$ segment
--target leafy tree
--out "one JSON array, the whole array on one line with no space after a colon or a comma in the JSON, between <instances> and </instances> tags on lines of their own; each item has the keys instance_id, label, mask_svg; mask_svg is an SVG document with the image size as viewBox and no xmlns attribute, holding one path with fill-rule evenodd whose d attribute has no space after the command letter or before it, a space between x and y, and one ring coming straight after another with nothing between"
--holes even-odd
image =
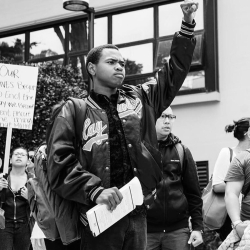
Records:
<instances>
[{"instance_id":1,"label":"leafy tree","mask_svg":"<svg viewBox=\"0 0 250 250\"><path fill-rule=\"evenodd\" d=\"M139 63L140 64L136 64L135 61L129 60L131 59L126 59L126 63L125 67L126 75L139 74L141 74L143 67L143 65Z\"/></svg>"},{"instance_id":2,"label":"leafy tree","mask_svg":"<svg viewBox=\"0 0 250 250\"><path fill-rule=\"evenodd\" d=\"M14 46L9 46L9 44L5 42L2 42L0 45L0 57L3 58L7 58L10 60L17 62L22 62L23 60L24 42L22 43L21 39L18 39L18 37L15 41Z\"/></svg>"},{"instance_id":3,"label":"leafy tree","mask_svg":"<svg viewBox=\"0 0 250 250\"><path fill-rule=\"evenodd\" d=\"M77 68L73 68L69 66L62 66L57 64L51 63L52 64L45 63L37 65L31 64L26 63L21 65L38 66L39 68L37 87L35 107L34 111L33 128L32 130L25 130L13 129L12 138L12 142L11 147L14 148L17 146L22 145L26 146L28 148L35 148L44 141L45 137L46 129L47 124L50 119L50 113L52 106L59 103L61 100L65 100L69 96L83 96L87 94L87 86L83 80L81 74ZM0 145L0 156L3 160L3 157L5 150L6 133L7 129L5 128L0 128L0 139L2 143ZM0 63L12 63L9 61L1 60Z\"/></svg>"}]
</instances>

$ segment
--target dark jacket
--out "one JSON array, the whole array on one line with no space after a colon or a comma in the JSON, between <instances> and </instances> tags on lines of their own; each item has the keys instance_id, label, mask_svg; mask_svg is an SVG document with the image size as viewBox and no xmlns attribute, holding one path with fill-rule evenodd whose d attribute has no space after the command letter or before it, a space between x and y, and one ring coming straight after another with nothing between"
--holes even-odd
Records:
<instances>
[{"instance_id":1,"label":"dark jacket","mask_svg":"<svg viewBox=\"0 0 250 250\"><path fill-rule=\"evenodd\" d=\"M170 62L163 67L158 73L157 84L148 86L147 92L140 86L136 86L123 85L122 89L118 90L117 110L122 123L131 164L133 169L134 175L138 177L142 185L144 195L151 193L162 178L160 165L161 160L155 129L155 122L157 117L170 105L181 86L189 70L196 41L195 38L190 39L182 36L176 33L173 39ZM79 161L76 155L74 144L76 134L74 122L74 112L71 101L65 105L55 121L48 144L48 175L52 189L64 198L75 201L84 205L84 211L88 210L93 205L88 196L89 192L97 186L101 186L105 188L110 188L110 155L108 121L107 115L90 96L86 99L87 109L82 136L82 150L78 153L80 154Z\"/></svg>"},{"instance_id":2,"label":"dark jacket","mask_svg":"<svg viewBox=\"0 0 250 250\"><path fill-rule=\"evenodd\" d=\"M183 166L181 166L179 155L175 145L182 142L173 134L169 134L167 141L159 141L159 148L162 154L163 168L162 167L164 177L158 186L156 199L148 210L147 217L148 233L159 232L168 232L188 227L188 222L189 216L191 216L192 226L193 230L203 230L202 211L202 204L201 193L197 173L196 165L189 149L183 145L184 153Z\"/></svg>"},{"instance_id":3,"label":"dark jacket","mask_svg":"<svg viewBox=\"0 0 250 250\"><path fill-rule=\"evenodd\" d=\"M27 200L21 196L21 190L19 190L14 194L10 187L1 191L0 192L0 198L3 194L4 191L5 193L5 201L3 205L3 208L5 212L5 219L8 220L24 220L28 222L29 223L30 231L31 232L33 228L35 222L32 216L31 215L30 208L28 200ZM34 175L27 172L26 172L28 179L32 178L35 176ZM5 173L4 178L9 181L9 179ZM9 176L11 169L10 167L8 175ZM25 185L27 188L27 183Z\"/></svg>"}]
</instances>

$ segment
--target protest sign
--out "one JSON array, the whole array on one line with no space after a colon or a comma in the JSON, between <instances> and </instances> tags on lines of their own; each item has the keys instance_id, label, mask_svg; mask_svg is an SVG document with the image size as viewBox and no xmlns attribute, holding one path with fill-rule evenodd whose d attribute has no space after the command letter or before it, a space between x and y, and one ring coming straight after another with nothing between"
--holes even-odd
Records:
<instances>
[{"instance_id":1,"label":"protest sign","mask_svg":"<svg viewBox=\"0 0 250 250\"><path fill-rule=\"evenodd\" d=\"M6 171L6 165L9 160L9 151L11 142L11 138L12 128L20 129L24 129L31 130L33 123L33 117L35 104L37 81L38 71L37 67L15 65L5 64L0 64L0 127L7 127L7 134L5 152L4 171Z\"/></svg>"}]
</instances>

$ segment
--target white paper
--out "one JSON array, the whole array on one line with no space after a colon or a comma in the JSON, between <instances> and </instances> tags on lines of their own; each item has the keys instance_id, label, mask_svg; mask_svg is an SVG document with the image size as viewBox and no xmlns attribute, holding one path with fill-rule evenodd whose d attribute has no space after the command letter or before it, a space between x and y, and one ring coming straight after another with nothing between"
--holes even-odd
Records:
<instances>
[{"instance_id":1,"label":"white paper","mask_svg":"<svg viewBox=\"0 0 250 250\"><path fill-rule=\"evenodd\" d=\"M97 236L118 221L129 213L137 207L135 206L142 205L143 201L143 197L141 185L137 177L134 177L130 182L120 189L123 196L121 203L112 212L108 210L106 205L102 204L103 205L97 205L91 209L86 213L91 230L94 236Z\"/></svg>"}]
</instances>

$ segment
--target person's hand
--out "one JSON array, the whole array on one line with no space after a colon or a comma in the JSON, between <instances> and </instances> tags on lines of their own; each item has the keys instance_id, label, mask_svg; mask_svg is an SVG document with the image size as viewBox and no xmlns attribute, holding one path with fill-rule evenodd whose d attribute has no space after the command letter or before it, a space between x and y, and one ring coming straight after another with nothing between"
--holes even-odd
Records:
<instances>
[{"instance_id":1,"label":"person's hand","mask_svg":"<svg viewBox=\"0 0 250 250\"><path fill-rule=\"evenodd\" d=\"M120 191L115 187L111 187L113 188L104 189L101 193L96 200L96 203L99 204L106 204L108 208L108 210L113 211L121 202L123 198L123 197Z\"/></svg>"},{"instance_id":2,"label":"person's hand","mask_svg":"<svg viewBox=\"0 0 250 250\"><path fill-rule=\"evenodd\" d=\"M25 198L27 201L28 199L28 189L24 186L21 190L21 196Z\"/></svg>"},{"instance_id":3,"label":"person's hand","mask_svg":"<svg viewBox=\"0 0 250 250\"><path fill-rule=\"evenodd\" d=\"M242 238L242 237L244 233L244 231L247 226L247 224L242 223L238 223L240 224L237 224L235 228L237 233L240 238Z\"/></svg>"},{"instance_id":4,"label":"person's hand","mask_svg":"<svg viewBox=\"0 0 250 250\"><path fill-rule=\"evenodd\" d=\"M195 248L196 247L202 243L203 241L202 235L200 231L192 231L192 232L188 241L188 244L192 244Z\"/></svg>"},{"instance_id":5,"label":"person's hand","mask_svg":"<svg viewBox=\"0 0 250 250\"><path fill-rule=\"evenodd\" d=\"M198 2L194 2L193 0L185 0L183 4L180 5L183 12L185 22L190 23L192 23L199 5Z\"/></svg>"},{"instance_id":6,"label":"person's hand","mask_svg":"<svg viewBox=\"0 0 250 250\"><path fill-rule=\"evenodd\" d=\"M8 186L8 182L5 178L1 177L0 180L0 192L3 188L7 188Z\"/></svg>"}]
</instances>

